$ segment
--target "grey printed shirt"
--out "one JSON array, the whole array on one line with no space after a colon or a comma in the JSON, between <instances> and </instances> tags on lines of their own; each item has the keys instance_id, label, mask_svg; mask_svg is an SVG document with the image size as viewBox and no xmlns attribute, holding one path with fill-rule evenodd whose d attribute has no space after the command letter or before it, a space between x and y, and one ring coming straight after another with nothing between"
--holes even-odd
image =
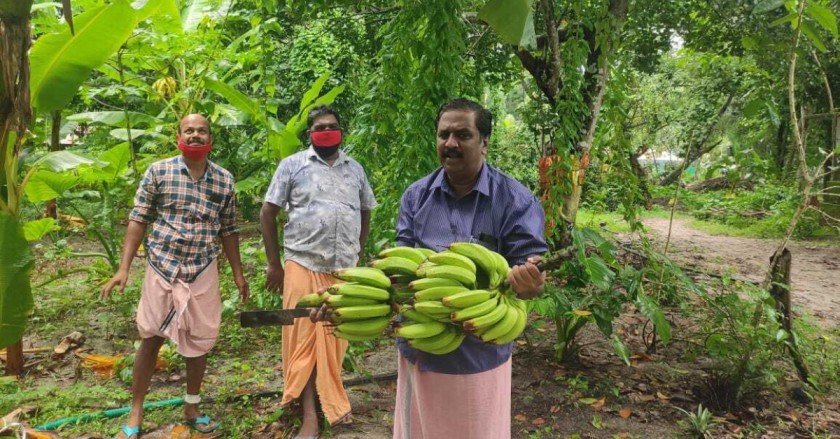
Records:
<instances>
[{"instance_id":1,"label":"grey printed shirt","mask_svg":"<svg viewBox=\"0 0 840 439\"><path fill-rule=\"evenodd\" d=\"M288 220L284 227L284 246L285 258L297 262L313 271L324 272L355 266L358 260L362 210L372 210L377 203L362 166L342 151L332 167L322 160L310 145L309 149L290 156L280 161L264 200L288 211Z\"/></svg>"}]
</instances>

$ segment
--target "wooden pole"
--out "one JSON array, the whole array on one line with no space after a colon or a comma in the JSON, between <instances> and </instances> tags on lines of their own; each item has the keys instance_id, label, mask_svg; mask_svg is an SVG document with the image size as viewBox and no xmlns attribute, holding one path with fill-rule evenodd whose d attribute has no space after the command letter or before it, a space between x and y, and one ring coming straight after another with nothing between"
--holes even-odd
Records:
<instances>
[{"instance_id":1,"label":"wooden pole","mask_svg":"<svg viewBox=\"0 0 840 439\"><path fill-rule=\"evenodd\" d=\"M809 371L798 349L792 330L791 302L790 289L790 278L792 258L790 251L785 248L782 253L776 260L771 273L772 282L770 288L770 294L774 299L778 313L777 318L781 327L788 333L788 350L802 382L810 384L809 379Z\"/></svg>"}]
</instances>

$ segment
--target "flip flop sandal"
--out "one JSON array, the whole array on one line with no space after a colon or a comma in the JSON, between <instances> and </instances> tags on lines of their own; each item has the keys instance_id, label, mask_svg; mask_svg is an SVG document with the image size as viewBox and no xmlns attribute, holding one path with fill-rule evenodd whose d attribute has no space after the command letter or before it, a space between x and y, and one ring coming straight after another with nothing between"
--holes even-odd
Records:
<instances>
[{"instance_id":1,"label":"flip flop sandal","mask_svg":"<svg viewBox=\"0 0 840 439\"><path fill-rule=\"evenodd\" d=\"M140 426L130 427L126 424L122 426L122 427L120 432L124 435L126 439L139 438L140 430ZM115 435L115 439L118 437Z\"/></svg>"},{"instance_id":2,"label":"flip flop sandal","mask_svg":"<svg viewBox=\"0 0 840 439\"><path fill-rule=\"evenodd\" d=\"M218 428L219 424L218 422L212 421L210 417L204 414L200 415L200 416L187 420L186 423L189 427L201 433L209 433L214 432Z\"/></svg>"}]
</instances>

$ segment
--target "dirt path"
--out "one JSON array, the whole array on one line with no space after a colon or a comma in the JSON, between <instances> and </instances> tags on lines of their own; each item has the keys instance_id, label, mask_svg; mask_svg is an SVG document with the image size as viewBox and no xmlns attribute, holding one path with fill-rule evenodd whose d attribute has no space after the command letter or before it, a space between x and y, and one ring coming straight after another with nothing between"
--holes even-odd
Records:
<instances>
[{"instance_id":1,"label":"dirt path","mask_svg":"<svg viewBox=\"0 0 840 439\"><path fill-rule=\"evenodd\" d=\"M674 219L668 255L683 265L692 266L705 271L721 274L730 270L739 277L759 282L763 280L769 264L769 259L780 241L774 240L711 235L689 227L687 219ZM795 304L810 311L823 326L834 327L840 322L840 248L805 242L791 242L788 247L792 254L792 299ZM670 225L668 219L648 219L643 222L654 235L661 251Z\"/></svg>"}]
</instances>

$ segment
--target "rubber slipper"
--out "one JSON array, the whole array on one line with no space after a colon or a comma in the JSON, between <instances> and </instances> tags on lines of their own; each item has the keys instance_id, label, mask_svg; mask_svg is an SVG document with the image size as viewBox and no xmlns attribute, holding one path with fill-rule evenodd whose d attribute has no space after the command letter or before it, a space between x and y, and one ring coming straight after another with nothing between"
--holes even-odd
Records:
<instances>
[{"instance_id":1,"label":"rubber slipper","mask_svg":"<svg viewBox=\"0 0 840 439\"><path fill-rule=\"evenodd\" d=\"M120 432L124 435L126 439L131 439L132 437L139 438L140 426L130 427L126 424L122 426L122 427ZM119 436L115 436L115 439L118 437Z\"/></svg>"},{"instance_id":2,"label":"rubber slipper","mask_svg":"<svg viewBox=\"0 0 840 439\"><path fill-rule=\"evenodd\" d=\"M189 427L201 433L209 433L214 432L218 428L219 424L218 422L212 421L210 417L204 414L200 415L200 416L187 420L186 423Z\"/></svg>"}]
</instances>

